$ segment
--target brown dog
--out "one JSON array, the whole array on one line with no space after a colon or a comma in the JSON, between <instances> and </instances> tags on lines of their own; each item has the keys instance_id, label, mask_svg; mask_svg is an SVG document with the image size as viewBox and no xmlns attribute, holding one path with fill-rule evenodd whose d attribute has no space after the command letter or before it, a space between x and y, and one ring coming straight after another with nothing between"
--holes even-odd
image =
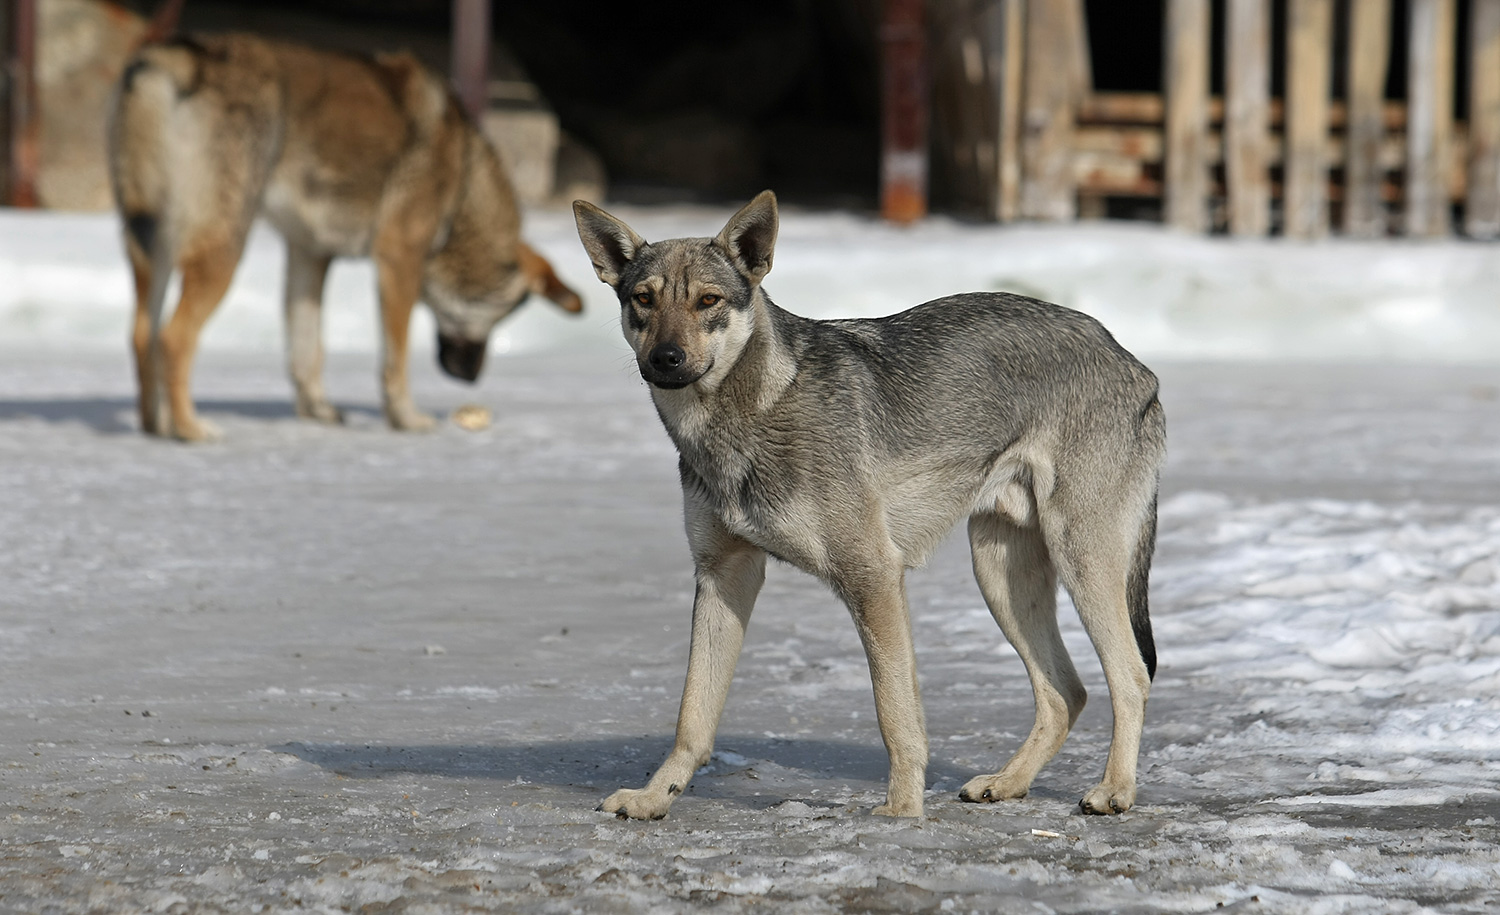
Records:
<instances>
[{"instance_id":1,"label":"brown dog","mask_svg":"<svg viewBox=\"0 0 1500 915\"><path fill-rule=\"evenodd\" d=\"M531 293L542 294L570 313L581 311L581 301L520 238L520 213L505 169L440 78L406 54L360 58L242 35L178 39L142 49L124 71L111 128L111 174L135 281L137 307L133 333L143 430L192 442L215 436L214 430L196 416L188 385L199 332L227 290L256 214L264 215L287 242L286 312L288 357L298 415L332 423L341 419L322 389L321 298L327 268L335 256L371 256L376 264L383 344L382 391L386 419L396 429L427 429L435 423L411 402L406 370L409 319L419 298L432 308L438 325L440 364L449 375L471 381L479 375L490 330ZM165 328L160 315L172 271L181 270L181 296Z\"/></svg>"}]
</instances>

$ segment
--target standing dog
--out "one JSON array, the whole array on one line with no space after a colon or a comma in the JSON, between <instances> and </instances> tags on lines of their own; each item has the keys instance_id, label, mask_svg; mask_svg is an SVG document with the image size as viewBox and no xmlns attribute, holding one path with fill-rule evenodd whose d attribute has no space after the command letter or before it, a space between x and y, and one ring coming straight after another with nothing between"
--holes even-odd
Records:
<instances>
[{"instance_id":1,"label":"standing dog","mask_svg":"<svg viewBox=\"0 0 1500 915\"><path fill-rule=\"evenodd\" d=\"M771 266L778 225L775 197L766 191L738 212L716 237L648 243L621 221L582 201L573 204L581 238L599 278L619 293L624 329L665 427L679 450L687 533L697 572L691 648L674 749L644 789L617 791L600 808L626 817L661 818L709 753L769 553L826 581L849 607L868 657L880 730L891 760L887 798L875 814L920 816L928 751L904 582L905 569L920 565L957 520L968 515L974 571L990 611L1026 665L1036 699L1035 727L1001 771L972 779L959 794L968 801L1024 797L1041 766L1057 752L1086 701L1085 691L1058 632L1055 601L1058 578L1071 594L1101 659L1111 695L1115 728L1103 779L1080 800L1086 813L1122 812L1133 805L1138 751L1155 656L1147 605L1147 583L1155 536L1157 482L1166 440L1156 378L1090 317L1015 294L975 293L944 298L883 319L812 321L779 309L760 287Z\"/></svg>"},{"instance_id":2,"label":"standing dog","mask_svg":"<svg viewBox=\"0 0 1500 915\"><path fill-rule=\"evenodd\" d=\"M215 431L196 416L188 385L199 332L230 284L254 217L261 213L283 234L287 244L286 309L288 361L299 415L330 423L341 420L322 386L321 297L328 265L335 256L372 256L377 270L383 349L382 390L386 418L397 429L428 429L435 423L410 398L406 369L409 319L417 299L425 300L437 317L440 364L449 375L471 381L478 377L491 328L535 291L569 312L581 311L581 301L520 238L520 215L508 177L492 148L473 127L442 80L406 54L363 58L237 35L174 40L142 49L123 74L111 128L111 174L134 278L137 304L133 333L142 428L151 433L192 441L213 437ZM160 326L168 281L174 269L181 272L181 297L168 325Z\"/></svg>"}]
</instances>

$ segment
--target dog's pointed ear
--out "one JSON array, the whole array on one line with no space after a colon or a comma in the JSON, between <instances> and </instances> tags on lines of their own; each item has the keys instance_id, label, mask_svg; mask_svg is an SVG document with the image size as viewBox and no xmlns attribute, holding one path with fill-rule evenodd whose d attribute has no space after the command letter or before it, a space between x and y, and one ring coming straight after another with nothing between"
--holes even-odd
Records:
<instances>
[{"instance_id":1,"label":"dog's pointed ear","mask_svg":"<svg viewBox=\"0 0 1500 915\"><path fill-rule=\"evenodd\" d=\"M527 281L529 290L550 300L564 311L572 313L582 312L583 305L579 296L558 278L549 262L528 245L523 242L518 244L517 251L521 270Z\"/></svg>"},{"instance_id":2,"label":"dog's pointed ear","mask_svg":"<svg viewBox=\"0 0 1500 915\"><path fill-rule=\"evenodd\" d=\"M748 279L757 284L770 272L779 223L778 209L774 193L767 189L758 195L731 218L714 241L728 253L734 266Z\"/></svg>"},{"instance_id":3,"label":"dog's pointed ear","mask_svg":"<svg viewBox=\"0 0 1500 915\"><path fill-rule=\"evenodd\" d=\"M647 243L627 225L596 206L583 200L575 200L573 206L580 239L600 280L614 288L619 283L622 270Z\"/></svg>"}]
</instances>

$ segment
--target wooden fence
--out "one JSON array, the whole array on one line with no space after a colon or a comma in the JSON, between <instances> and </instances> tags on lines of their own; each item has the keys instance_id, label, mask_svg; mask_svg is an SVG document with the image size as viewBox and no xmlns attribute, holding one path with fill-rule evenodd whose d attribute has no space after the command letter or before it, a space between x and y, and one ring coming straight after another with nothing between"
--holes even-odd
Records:
<instances>
[{"instance_id":1,"label":"wooden fence","mask_svg":"<svg viewBox=\"0 0 1500 915\"><path fill-rule=\"evenodd\" d=\"M1111 200L1159 201L1163 221L1187 231L1316 238L1334 231L1353 237L1442 237L1458 227L1473 238L1500 238L1500 0L1406 0L1406 99L1385 98L1393 46L1393 0L1285 0L1284 98L1272 98L1272 0L1222 0L1224 97L1210 96L1213 11L1211 0L1165 0L1163 92L1139 94L1095 92L1090 81L1087 29L1082 0L949 0L932 6L935 147L958 195L997 219L1067 220L1102 215ZM1465 119L1454 117L1455 80L1465 67L1470 91ZM1343 97L1333 98L1335 41L1344 48ZM1467 43L1459 48L1458 10L1467 13Z\"/></svg>"}]
</instances>

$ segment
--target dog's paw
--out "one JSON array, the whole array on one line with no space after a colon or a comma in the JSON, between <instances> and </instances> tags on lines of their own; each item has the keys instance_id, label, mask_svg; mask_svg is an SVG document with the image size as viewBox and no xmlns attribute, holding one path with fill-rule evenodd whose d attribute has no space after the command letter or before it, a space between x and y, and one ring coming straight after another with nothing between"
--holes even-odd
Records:
<instances>
[{"instance_id":1,"label":"dog's paw","mask_svg":"<svg viewBox=\"0 0 1500 915\"><path fill-rule=\"evenodd\" d=\"M1132 807L1135 799L1135 785L1121 786L1112 786L1107 783L1101 783L1088 791L1080 801L1079 806L1084 813L1102 815L1123 813Z\"/></svg>"},{"instance_id":2,"label":"dog's paw","mask_svg":"<svg viewBox=\"0 0 1500 915\"><path fill-rule=\"evenodd\" d=\"M296 409L299 418L334 425L344 423L344 416L340 410L324 399L323 401L298 401Z\"/></svg>"},{"instance_id":3,"label":"dog's paw","mask_svg":"<svg viewBox=\"0 0 1500 915\"><path fill-rule=\"evenodd\" d=\"M657 820L664 818L673 799L667 792L656 792L649 789L620 789L608 797L597 809L601 811L614 814L620 818Z\"/></svg>"},{"instance_id":4,"label":"dog's paw","mask_svg":"<svg viewBox=\"0 0 1500 915\"><path fill-rule=\"evenodd\" d=\"M437 426L437 421L434 417L414 409L407 411L400 411L388 413L388 420L390 427L398 431L421 432L428 432L434 430Z\"/></svg>"},{"instance_id":5,"label":"dog's paw","mask_svg":"<svg viewBox=\"0 0 1500 915\"><path fill-rule=\"evenodd\" d=\"M190 420L173 422L172 431L173 437L180 441L190 443L211 443L223 440L223 434L219 427L206 420L195 418Z\"/></svg>"},{"instance_id":6,"label":"dog's paw","mask_svg":"<svg viewBox=\"0 0 1500 915\"><path fill-rule=\"evenodd\" d=\"M1030 785L1020 783L1015 780L997 774L976 777L968 782L959 792L960 799L967 802L984 803L1023 798L1027 796Z\"/></svg>"},{"instance_id":7,"label":"dog's paw","mask_svg":"<svg viewBox=\"0 0 1500 915\"><path fill-rule=\"evenodd\" d=\"M923 805L920 800L914 802L894 803L889 801L872 809L872 815L879 816L913 818L922 816L924 811Z\"/></svg>"}]
</instances>

